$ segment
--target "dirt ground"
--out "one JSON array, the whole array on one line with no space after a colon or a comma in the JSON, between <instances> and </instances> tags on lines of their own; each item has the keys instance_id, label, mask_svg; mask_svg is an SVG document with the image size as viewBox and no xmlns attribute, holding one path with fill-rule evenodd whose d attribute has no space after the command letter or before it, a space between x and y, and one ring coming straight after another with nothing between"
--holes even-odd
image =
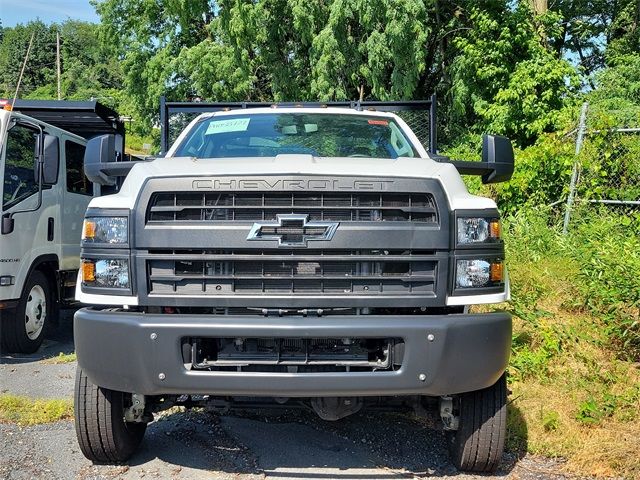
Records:
<instances>
[{"instance_id":1,"label":"dirt ground","mask_svg":"<svg viewBox=\"0 0 640 480\"><path fill-rule=\"evenodd\" d=\"M78 448L72 420L28 427L0 423L0 479L109 479L113 478L224 479L378 480L455 477L461 480L487 477L459 474L448 460L443 434L436 420L407 414L363 412L337 422L324 422L307 411L286 410L277 412L257 412L220 415L199 411L170 413L162 416L149 425L143 444L137 454L125 465L97 466L85 459ZM75 363L53 365L43 359L74 351L70 311L66 312L60 325L35 356L3 355L0 361L0 391L37 398L72 398ZM562 478L561 463L547 459L530 457L519 458L507 452L496 477L514 479Z\"/></svg>"}]
</instances>

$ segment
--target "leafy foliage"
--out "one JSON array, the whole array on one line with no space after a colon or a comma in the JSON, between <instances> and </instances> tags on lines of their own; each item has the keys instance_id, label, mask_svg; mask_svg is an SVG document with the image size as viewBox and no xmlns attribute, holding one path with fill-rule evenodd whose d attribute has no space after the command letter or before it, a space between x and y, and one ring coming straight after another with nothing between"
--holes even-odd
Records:
<instances>
[{"instance_id":1,"label":"leafy foliage","mask_svg":"<svg viewBox=\"0 0 640 480\"><path fill-rule=\"evenodd\" d=\"M122 80L122 74L117 57L107 47L103 46L99 38L97 25L73 20L68 20L60 25L53 24L47 27L40 20L10 28L5 28L3 38L0 44L0 96L13 97L20 72L32 33L34 39L19 93L20 97L43 99L57 98L56 59L56 33L60 33L61 45L61 94L63 99L78 100L97 98L104 103L113 106L120 105L123 95L120 91Z\"/></svg>"},{"instance_id":2,"label":"leafy foliage","mask_svg":"<svg viewBox=\"0 0 640 480\"><path fill-rule=\"evenodd\" d=\"M571 66L547 46L547 42L559 35L560 17L552 12L533 18L527 4L521 3L505 16L503 11L494 12L472 7L468 20L469 30L468 35L457 37L454 42L461 53L453 60L451 69L453 106L452 113L454 118L471 118L474 130L480 132L489 131L510 136L521 145L529 144L542 133L557 129L561 109L572 101L571 97L577 86L577 75Z\"/></svg>"},{"instance_id":3,"label":"leafy foliage","mask_svg":"<svg viewBox=\"0 0 640 480\"><path fill-rule=\"evenodd\" d=\"M40 19L24 25L18 25L13 28L4 28L2 41L0 45L0 95L7 97L13 97L17 84L19 76L32 34L34 38L30 54L30 59L27 64L21 86L21 96L28 95L38 88L47 85L55 85L55 26L46 26Z\"/></svg>"},{"instance_id":4,"label":"leafy foliage","mask_svg":"<svg viewBox=\"0 0 640 480\"><path fill-rule=\"evenodd\" d=\"M608 100L614 103L622 96L633 97L638 58L638 13L633 0L581 2L558 1L548 10L531 11L531 1L486 0L481 2L440 0L332 0L311 3L300 0L156 0L107 0L94 2L102 22L97 26L69 20L60 25L47 26L38 21L0 30L0 94L11 97L30 36L35 31L35 43L23 84L22 97L55 98L55 33L60 32L62 43L62 97L71 99L96 98L135 118L134 129L137 135L148 135L156 123L160 95L176 100L259 100L264 101L427 98L434 90L440 94L440 142L455 147L486 131L509 135L522 147L536 143L541 134L564 127L563 112L576 102L580 80L590 82L601 90L609 86ZM565 60L568 55L580 63L581 71ZM599 71L595 79L579 75ZM625 89L627 78L633 82Z\"/></svg>"},{"instance_id":5,"label":"leafy foliage","mask_svg":"<svg viewBox=\"0 0 640 480\"><path fill-rule=\"evenodd\" d=\"M575 90L577 74L548 43L559 34L559 16L552 13L536 18L523 1L514 8L509 1L478 2L361 0L334 0L310 3L299 0L261 1L231 0L184 2L180 1L108 0L97 4L104 39L114 46L123 63L126 87L136 109L150 127L157 112L158 96L165 95L172 99L245 100L277 100L407 99L427 97L437 89L445 93L452 112L443 133L450 138L462 131L492 129L498 133L512 133L520 143L530 143L536 135L555 126L559 113Z\"/></svg>"}]
</instances>

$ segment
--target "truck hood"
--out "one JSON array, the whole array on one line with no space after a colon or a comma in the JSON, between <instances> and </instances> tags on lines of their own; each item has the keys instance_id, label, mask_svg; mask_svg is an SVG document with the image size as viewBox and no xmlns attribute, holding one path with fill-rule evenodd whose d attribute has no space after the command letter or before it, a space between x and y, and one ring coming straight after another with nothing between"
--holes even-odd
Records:
<instances>
[{"instance_id":1,"label":"truck hood","mask_svg":"<svg viewBox=\"0 0 640 480\"><path fill-rule=\"evenodd\" d=\"M150 178L183 177L199 177L210 178L230 176L249 176L254 179L263 176L293 176L297 175L330 177L337 176L346 176L366 178L387 178L391 177L414 178L429 178L438 180L442 185L449 202L451 209L485 209L496 208L495 202L490 199L469 194L465 185L455 167L451 164L437 162L429 158L415 158L401 157L396 159L346 158L314 157L310 155L287 154L274 157L252 157L200 159L188 157L178 157L160 158L150 162L141 162L133 167L126 179L119 193L93 199L90 204L89 208L121 208L132 209L143 184Z\"/></svg>"}]
</instances>

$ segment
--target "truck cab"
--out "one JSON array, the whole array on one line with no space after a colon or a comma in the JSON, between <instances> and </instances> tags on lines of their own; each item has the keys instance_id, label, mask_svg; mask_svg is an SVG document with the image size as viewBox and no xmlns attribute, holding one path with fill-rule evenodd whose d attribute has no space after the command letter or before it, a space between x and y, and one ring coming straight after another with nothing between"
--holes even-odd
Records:
<instances>
[{"instance_id":1,"label":"truck cab","mask_svg":"<svg viewBox=\"0 0 640 480\"><path fill-rule=\"evenodd\" d=\"M74 330L79 367L76 382L76 429L83 454L95 461L123 461L135 451L154 413L175 405L206 406L212 401L239 408L250 398L274 398L277 403L307 406L325 420L337 420L379 402L421 404L432 398L438 405L455 465L464 470L491 471L498 467L506 429L506 368L510 352L511 316L506 312L470 313L467 306L503 302L510 297L498 211L493 200L469 194L460 173L480 173L487 182L508 180L513 170L513 151L504 137L485 136L482 162L455 162L428 151L401 117L376 105L246 107L223 108L197 116L181 133L163 158L132 165L118 193L91 200L85 217L77 298L94 306L75 313ZM91 140L86 153L87 172L94 181L112 182L118 164L108 165L113 155L109 137Z\"/></svg>"},{"instance_id":2,"label":"truck cab","mask_svg":"<svg viewBox=\"0 0 640 480\"><path fill-rule=\"evenodd\" d=\"M54 102L17 100L11 109L0 109L0 195L2 199L0 241L0 322L2 349L9 352L32 353L38 349L49 326L56 323L60 306L74 301L75 285L80 259L80 247L79 242L84 214L91 198L100 193L100 185L95 185L84 175L83 162L87 138L102 133L119 133L111 122L117 123L117 115L94 102ZM5 107L10 107L11 102L4 102Z\"/></svg>"}]
</instances>

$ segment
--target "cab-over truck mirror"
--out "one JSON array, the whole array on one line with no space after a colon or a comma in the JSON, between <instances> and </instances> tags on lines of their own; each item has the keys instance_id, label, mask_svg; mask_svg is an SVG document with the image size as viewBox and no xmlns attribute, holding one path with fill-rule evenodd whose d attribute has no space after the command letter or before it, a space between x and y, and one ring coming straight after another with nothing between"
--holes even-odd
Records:
<instances>
[{"instance_id":1,"label":"cab-over truck mirror","mask_svg":"<svg viewBox=\"0 0 640 480\"><path fill-rule=\"evenodd\" d=\"M55 136L45 134L43 141L42 181L43 185L52 185L57 184L59 167L59 139Z\"/></svg>"}]
</instances>

